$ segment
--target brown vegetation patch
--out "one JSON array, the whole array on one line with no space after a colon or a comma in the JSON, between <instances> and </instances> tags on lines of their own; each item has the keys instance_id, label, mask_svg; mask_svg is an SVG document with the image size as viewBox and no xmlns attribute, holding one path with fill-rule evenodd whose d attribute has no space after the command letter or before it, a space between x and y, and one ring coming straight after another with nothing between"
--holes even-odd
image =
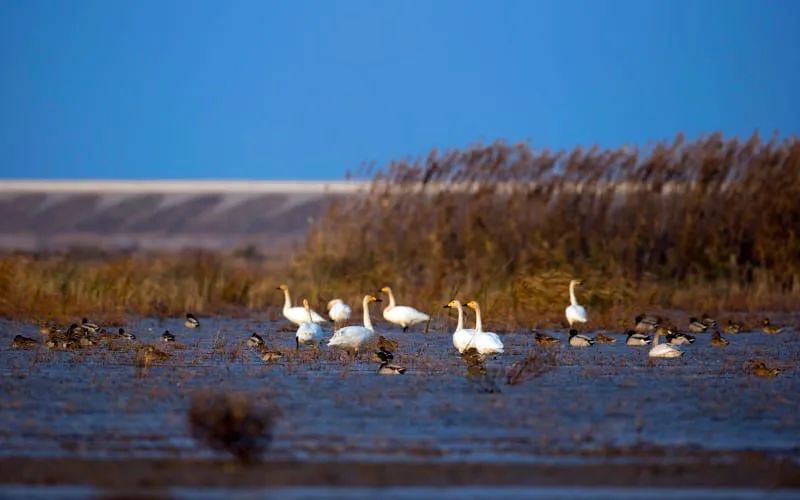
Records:
<instances>
[{"instance_id":1,"label":"brown vegetation patch","mask_svg":"<svg viewBox=\"0 0 800 500\"><path fill-rule=\"evenodd\" d=\"M247 393L197 393L192 398L188 415L188 423L192 434L197 440L205 443L212 448L228 452L241 461L253 461L271 442L274 423L279 413L277 407L270 405L257 406Z\"/></svg>"}]
</instances>

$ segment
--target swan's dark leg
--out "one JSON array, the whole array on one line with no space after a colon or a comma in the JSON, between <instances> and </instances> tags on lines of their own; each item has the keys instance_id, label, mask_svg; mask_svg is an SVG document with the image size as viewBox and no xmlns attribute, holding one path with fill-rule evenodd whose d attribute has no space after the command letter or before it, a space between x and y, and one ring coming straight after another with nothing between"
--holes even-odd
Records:
<instances>
[{"instance_id":1,"label":"swan's dark leg","mask_svg":"<svg viewBox=\"0 0 800 500\"><path fill-rule=\"evenodd\" d=\"M296 336L295 338L296 342L296 351L300 350L299 349L299 340Z\"/></svg>"},{"instance_id":2,"label":"swan's dark leg","mask_svg":"<svg viewBox=\"0 0 800 500\"><path fill-rule=\"evenodd\" d=\"M406 331L407 333L408 327L408 326L404 326L403 329L404 334Z\"/></svg>"}]
</instances>

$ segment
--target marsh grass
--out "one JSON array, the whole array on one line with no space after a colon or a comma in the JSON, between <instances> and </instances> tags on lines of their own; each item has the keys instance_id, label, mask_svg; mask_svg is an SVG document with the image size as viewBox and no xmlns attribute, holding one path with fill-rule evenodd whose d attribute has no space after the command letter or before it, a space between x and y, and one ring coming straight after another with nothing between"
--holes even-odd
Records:
<instances>
[{"instance_id":1,"label":"marsh grass","mask_svg":"<svg viewBox=\"0 0 800 500\"><path fill-rule=\"evenodd\" d=\"M506 372L506 385L516 385L537 378L554 369L558 366L558 360L555 353L551 350L540 350L539 349L529 351L525 358L512 364Z\"/></svg>"},{"instance_id":2,"label":"marsh grass","mask_svg":"<svg viewBox=\"0 0 800 500\"><path fill-rule=\"evenodd\" d=\"M89 316L107 323L123 324L127 314L162 316L181 316L189 311L235 314L248 310L262 310L279 301L275 286L287 267L270 261L256 262L227 255L204 252L121 254L84 257L69 252L62 254L33 255L27 254L8 254L0 256L0 315L63 322L74 321L75 317Z\"/></svg>"},{"instance_id":3,"label":"marsh grass","mask_svg":"<svg viewBox=\"0 0 800 500\"><path fill-rule=\"evenodd\" d=\"M792 309L800 305L800 140L764 142L756 135L743 142L715 134L689 143L679 136L671 143L660 143L644 151L631 148L576 150L569 152L534 151L526 144L496 143L440 153L434 150L425 158L395 162L377 173L366 195L337 201L313 228L304 251L295 256L294 268L308 270L307 282L333 295L348 295L389 283L406 303L427 309L451 297L478 299L494 328L562 322L569 279L580 276L586 283L578 292L580 301L590 308L594 324L609 325L638 308L678 308L713 312L724 310Z\"/></svg>"},{"instance_id":4,"label":"marsh grass","mask_svg":"<svg viewBox=\"0 0 800 500\"><path fill-rule=\"evenodd\" d=\"M356 305L353 318L360 318L360 298L384 285L392 284L400 302L433 313L435 326L448 319L440 306L453 297L480 301L489 326L497 331L562 325L569 279L580 276L586 284L578 290L579 301L589 308L591 327L621 328L619 321L642 311L677 309L713 313L797 310L800 303L800 142L795 138L765 142L755 135L744 142L714 134L689 143L681 135L670 143L660 143L643 150L628 147L615 150L538 151L525 144L496 143L443 152L433 151L425 158L397 161L378 171L366 193L335 201L313 226L304 245L290 256L247 258L240 255L199 252L156 254L7 254L0 257L0 315L39 320L64 320L87 315L98 320L122 322L126 315L181 316L187 311L208 314L266 313L271 320L279 317L282 298L275 285L288 281L295 300L306 296L316 308L335 296Z\"/></svg>"}]
</instances>

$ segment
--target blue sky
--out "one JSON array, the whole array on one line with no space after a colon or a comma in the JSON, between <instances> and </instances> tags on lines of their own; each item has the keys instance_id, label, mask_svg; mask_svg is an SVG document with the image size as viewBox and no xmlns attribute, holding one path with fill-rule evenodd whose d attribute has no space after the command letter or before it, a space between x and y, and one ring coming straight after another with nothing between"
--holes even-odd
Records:
<instances>
[{"instance_id":1,"label":"blue sky","mask_svg":"<svg viewBox=\"0 0 800 500\"><path fill-rule=\"evenodd\" d=\"M383 163L396 158L423 155L433 147L444 148L503 139L510 141L528 140L537 147L645 145L683 131L691 138L714 130L747 137L755 128L768 137L776 128L784 135L800 133L800 2L786 1L433 1L184 1L0 0L0 176L35 178L339 178L365 161Z\"/></svg>"}]
</instances>

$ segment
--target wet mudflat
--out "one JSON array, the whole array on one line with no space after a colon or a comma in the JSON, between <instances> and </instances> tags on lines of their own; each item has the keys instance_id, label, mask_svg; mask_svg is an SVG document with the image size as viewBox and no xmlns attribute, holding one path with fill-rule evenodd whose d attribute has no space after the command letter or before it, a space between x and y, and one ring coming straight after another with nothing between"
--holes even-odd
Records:
<instances>
[{"instance_id":1,"label":"wet mudflat","mask_svg":"<svg viewBox=\"0 0 800 500\"><path fill-rule=\"evenodd\" d=\"M29 470L23 483L36 483L41 471L57 463L76 463L73 476L52 479L57 483L94 484L94 479L80 478L83 462L90 471L111 463L107 476L126 484L118 470L144 471L130 465L159 461L163 470L175 467L173 478L201 476L181 484L259 485L260 480L245 474L232 484L221 478L226 457L193 440L187 426L187 410L192 393L214 389L247 392L256 400L272 400L281 408L274 440L262 460L291 469L309 467L308 482L368 485L379 480L397 484L433 484L416 466L436 465L444 483L481 484L476 473L456 472L461 465L485 466L484 484L552 484L547 478L575 485L574 478L558 474L577 466L586 472L584 484L649 484L624 475L635 464L681 469L699 485L800 486L794 474L800 461L800 338L793 330L769 337L757 331L728 336L732 343L726 348L711 347L709 334L700 334L681 359L648 360L646 347L626 347L623 334L609 333L618 343L579 349L564 344L554 347L556 366L541 376L516 385L506 384L507 369L537 347L530 331L502 334L507 354L487 361L487 376L478 381L468 378L465 364L452 347L450 332L441 327L406 333L379 324L379 332L400 342L394 361L408 368L404 376L379 376L368 354L354 360L337 351L304 349L295 353L293 331L284 324L241 319L204 319L200 330L184 329L182 319L141 319L124 325L138 336L136 343L153 343L173 357L145 368L136 365L133 344L118 340L110 345L64 351L11 349L11 340L16 333L40 339L37 325L3 321L0 327L0 460L7 464L20 458ZM282 360L267 364L245 342L253 330L261 333L268 345L286 354ZM745 370L746 362L758 357L783 370L774 380L754 377ZM776 472L764 483L741 482L747 468ZM303 484L302 475L285 481L286 474L265 479L269 485ZM719 478L707 481L686 466L694 464ZM166 328L176 334L176 344L165 344L158 339ZM350 463L347 475L333 466ZM191 464L192 471L181 472L181 464ZM15 482L5 473L1 483ZM609 482L612 473L621 479Z\"/></svg>"}]
</instances>

